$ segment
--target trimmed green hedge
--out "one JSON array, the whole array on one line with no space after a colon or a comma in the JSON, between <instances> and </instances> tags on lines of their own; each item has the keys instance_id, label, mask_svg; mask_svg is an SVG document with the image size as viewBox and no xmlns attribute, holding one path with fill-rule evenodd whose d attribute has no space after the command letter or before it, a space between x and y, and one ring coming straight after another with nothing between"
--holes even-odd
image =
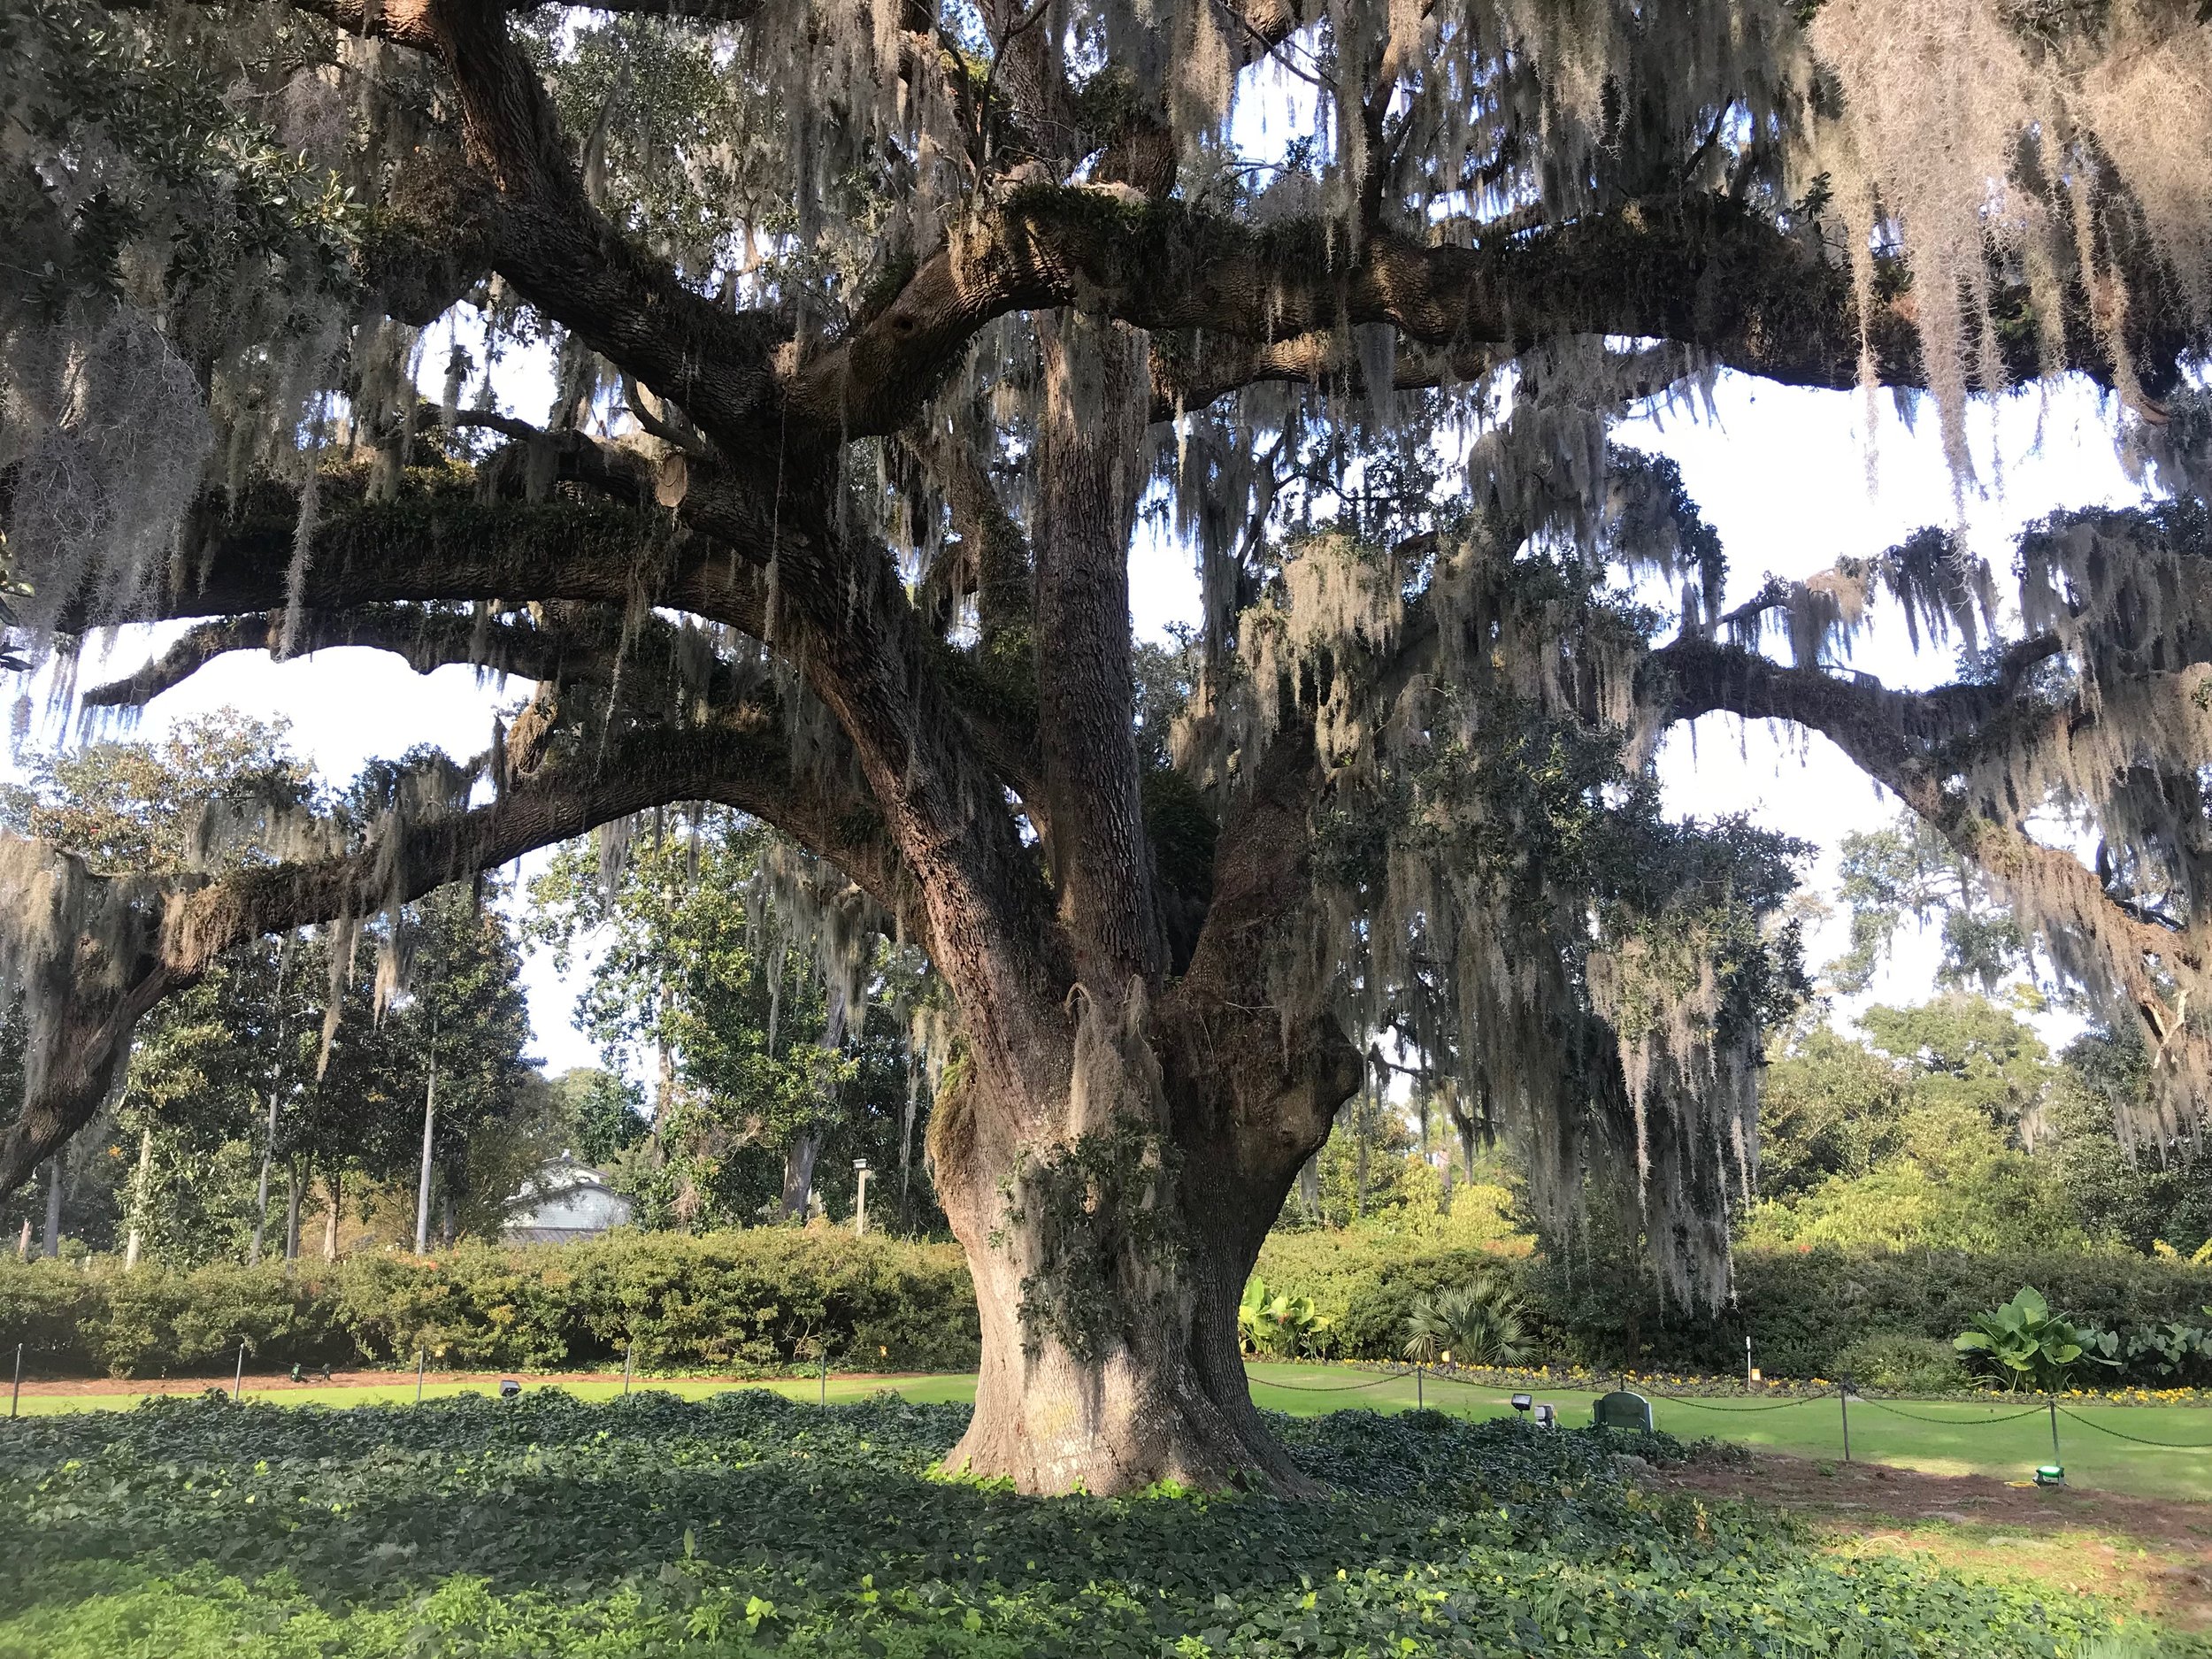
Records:
<instances>
[{"instance_id":1,"label":"trimmed green hedge","mask_svg":"<svg viewBox=\"0 0 2212 1659\"><path fill-rule=\"evenodd\" d=\"M1877 1333L1947 1340L1966 1327L1972 1315L2007 1301L2024 1285L2035 1285L2056 1308L2094 1327L2124 1333L2170 1320L2200 1325L2212 1297L2212 1267L2124 1253L2055 1252L1978 1255L1952 1251L1849 1253L1835 1248L1738 1252L1736 1306L1714 1316L1664 1305L1649 1280L1616 1270L1465 1250L1417 1254L1388 1235L1317 1233L1271 1238L1258 1269L1272 1289L1310 1296L1328 1325L1321 1351L1339 1357L1396 1358L1407 1315L1420 1295L1484 1267L1509 1274L1526 1305L1541 1348L1555 1361L1724 1374L1741 1371L1747 1331L1753 1340L1755 1361L1770 1377L1835 1377L1846 1351Z\"/></svg>"},{"instance_id":2,"label":"trimmed green hedge","mask_svg":"<svg viewBox=\"0 0 2212 1659\"><path fill-rule=\"evenodd\" d=\"M35 1372L138 1377L223 1371L243 1338L257 1364L404 1363L419 1343L442 1365L545 1369L617 1365L628 1339L645 1370L774 1371L818 1357L847 1369L964 1371L977 1363L979 1339L970 1277L958 1247L833 1232L760 1229L703 1236L633 1233L559 1248L462 1245L429 1261L396 1254L362 1255L335 1264L212 1265L188 1272L0 1259L0 1352L25 1341ZM1663 1307L1649 1283L1629 1275L1373 1233L1316 1232L1271 1237L1257 1266L1271 1288L1311 1297L1325 1321L1319 1349L1337 1357L1396 1358L1415 1302L1485 1268L1512 1277L1547 1357L1563 1362L1726 1373L1740 1369L1747 1328L1760 1366L1773 1377L1835 1377L1846 1350L1881 1334L1947 1340L2027 1283L2084 1323L2124 1333L2171 1319L2200 1324L2212 1296L2212 1268L2116 1253L1973 1256L1952 1252L1744 1251L1738 1257L1739 1306L1713 1317Z\"/></svg>"},{"instance_id":3,"label":"trimmed green hedge","mask_svg":"<svg viewBox=\"0 0 2212 1659\"><path fill-rule=\"evenodd\" d=\"M844 1368L962 1371L976 1364L980 1341L969 1273L956 1246L764 1228L703 1237L632 1233L564 1247L464 1244L428 1260L396 1254L364 1254L334 1264L211 1265L183 1273L97 1259L83 1268L60 1263L0 1261L0 1348L27 1342L41 1371L142 1377L223 1369L242 1338L257 1364L402 1363L422 1345L440 1364L518 1369L616 1365L630 1339L644 1369L772 1370L827 1355Z\"/></svg>"}]
</instances>

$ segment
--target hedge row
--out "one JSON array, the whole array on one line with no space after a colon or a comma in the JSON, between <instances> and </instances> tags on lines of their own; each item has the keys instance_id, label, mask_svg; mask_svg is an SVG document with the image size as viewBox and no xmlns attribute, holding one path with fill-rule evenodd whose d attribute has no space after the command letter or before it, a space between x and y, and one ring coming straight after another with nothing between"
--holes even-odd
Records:
<instances>
[{"instance_id":1,"label":"hedge row","mask_svg":"<svg viewBox=\"0 0 2212 1659\"><path fill-rule=\"evenodd\" d=\"M0 1351L25 1341L43 1371L140 1377L220 1370L244 1339L257 1364L403 1363L421 1345L440 1364L544 1369L618 1364L628 1340L644 1369L773 1370L826 1356L841 1368L964 1371L976 1364L979 1339L970 1277L957 1247L833 1233L761 1229L699 1237L637 1233L558 1248L462 1245L431 1260L384 1253L297 1267L217 1265L182 1273L96 1259L88 1266L0 1259ZM1724 1372L1741 1367L1745 1333L1770 1376L1836 1376L1842 1351L1878 1334L1947 1339L2029 1283L2079 1320L2123 1333L2170 1320L2200 1324L2212 1300L2212 1268L2114 1253L1972 1256L1953 1253L1741 1252L1738 1260L1739 1305L1715 1317L1670 1308L1634 1277L1476 1249L1440 1249L1383 1234L1317 1232L1271 1237L1257 1266L1271 1288L1311 1296L1326 1321L1320 1351L1340 1357L1395 1358L1413 1306L1428 1294L1486 1270L1509 1274L1525 1301L1543 1357L1562 1362Z\"/></svg>"},{"instance_id":2,"label":"hedge row","mask_svg":"<svg viewBox=\"0 0 2212 1659\"><path fill-rule=\"evenodd\" d=\"M82 1268L60 1263L0 1261L0 1348L25 1341L48 1372L147 1377L222 1368L243 1339L257 1365L402 1363L423 1346L437 1364L515 1369L618 1365L630 1340L644 1369L777 1370L826 1354L840 1367L958 1371L976 1364L980 1342L971 1282L958 1248L850 1234L762 1229L704 1236L628 1233L580 1244L518 1248L465 1243L430 1259L368 1253L332 1264L214 1265L180 1273L97 1259Z\"/></svg>"},{"instance_id":3,"label":"hedge row","mask_svg":"<svg viewBox=\"0 0 2212 1659\"><path fill-rule=\"evenodd\" d=\"M1558 1362L1724 1373L1741 1370L1748 1333L1755 1363L1771 1377L1835 1377L1844 1351L1878 1333L1950 1340L1972 1318L2031 1283L2079 1322L2126 1334L2169 1321L2202 1325L2212 1299L2212 1267L2123 1253L2053 1252L1974 1255L1953 1251L1849 1253L1835 1248L1737 1253L1737 1304L1715 1315L1663 1304L1654 1286L1629 1273L1537 1258L1517 1259L1471 1250L1416 1255L1380 1235L1308 1233L1271 1239L1259 1266L1271 1288L1310 1296L1328 1324L1321 1351L1342 1357L1394 1358L1411 1306L1436 1286L1486 1269L1509 1276L1522 1299L1543 1357Z\"/></svg>"}]
</instances>

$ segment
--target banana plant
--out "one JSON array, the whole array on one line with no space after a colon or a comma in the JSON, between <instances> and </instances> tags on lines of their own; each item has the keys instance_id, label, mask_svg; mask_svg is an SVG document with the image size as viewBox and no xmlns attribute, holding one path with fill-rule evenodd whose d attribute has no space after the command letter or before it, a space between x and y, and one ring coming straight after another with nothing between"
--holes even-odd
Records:
<instances>
[{"instance_id":1,"label":"banana plant","mask_svg":"<svg viewBox=\"0 0 2212 1659\"><path fill-rule=\"evenodd\" d=\"M2118 1344L2113 1335L2078 1326L2051 1310L2044 1296L2032 1286L2024 1286L2008 1303L1974 1317L1971 1328L1954 1338L1954 1347L1962 1354L1980 1358L2015 1392L2024 1386L2055 1393L2078 1364L2085 1363L2117 1367L2122 1362L2113 1354Z\"/></svg>"}]
</instances>

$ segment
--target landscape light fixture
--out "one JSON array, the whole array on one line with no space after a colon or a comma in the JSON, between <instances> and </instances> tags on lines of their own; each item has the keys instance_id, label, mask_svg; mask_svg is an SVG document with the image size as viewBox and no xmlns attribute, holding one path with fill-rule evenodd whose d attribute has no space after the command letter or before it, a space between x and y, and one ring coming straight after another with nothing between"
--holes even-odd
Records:
<instances>
[{"instance_id":1,"label":"landscape light fixture","mask_svg":"<svg viewBox=\"0 0 2212 1659\"><path fill-rule=\"evenodd\" d=\"M1532 1404L1532 1397L1526 1394L1516 1394L1510 1396L1510 1404L1513 1409L1518 1413L1525 1414L1530 1411Z\"/></svg>"},{"instance_id":2,"label":"landscape light fixture","mask_svg":"<svg viewBox=\"0 0 2212 1659\"><path fill-rule=\"evenodd\" d=\"M522 1390L518 1380L511 1378L503 1379L499 1386L499 1395L503 1400L511 1400L518 1398Z\"/></svg>"},{"instance_id":3,"label":"landscape light fixture","mask_svg":"<svg viewBox=\"0 0 2212 1659\"><path fill-rule=\"evenodd\" d=\"M2047 1463L2038 1467L2034 1475L2034 1483L2039 1486L2061 1486L2064 1484L2064 1471L2062 1465L2056 1463Z\"/></svg>"},{"instance_id":4,"label":"landscape light fixture","mask_svg":"<svg viewBox=\"0 0 2212 1659\"><path fill-rule=\"evenodd\" d=\"M1533 1409L1533 1419L1537 1426L1543 1428L1555 1428L1557 1422L1556 1407L1548 1402L1536 1404Z\"/></svg>"}]
</instances>

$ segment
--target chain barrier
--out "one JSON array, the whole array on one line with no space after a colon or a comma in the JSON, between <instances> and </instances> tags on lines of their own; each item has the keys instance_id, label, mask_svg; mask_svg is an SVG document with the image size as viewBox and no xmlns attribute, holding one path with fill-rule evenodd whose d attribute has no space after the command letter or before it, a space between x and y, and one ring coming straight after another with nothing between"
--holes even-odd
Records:
<instances>
[{"instance_id":1,"label":"chain barrier","mask_svg":"<svg viewBox=\"0 0 2212 1659\"><path fill-rule=\"evenodd\" d=\"M2030 1417L2044 1415L2047 1409L2047 1405L2039 1405L2001 1417L1978 1419L1934 1416L1908 1411L1882 1401L1855 1393L1853 1397L1860 1399L1862 1403L1908 1419L1947 1427L1993 1425Z\"/></svg>"},{"instance_id":2,"label":"chain barrier","mask_svg":"<svg viewBox=\"0 0 2212 1659\"><path fill-rule=\"evenodd\" d=\"M2105 1434L2137 1444L2165 1449L2212 1450L2212 1441L2198 1442L2169 1442L2152 1440L2125 1432L2083 1416L2070 1408L2062 1406L2057 1408L2061 1414Z\"/></svg>"},{"instance_id":3,"label":"chain barrier","mask_svg":"<svg viewBox=\"0 0 2212 1659\"><path fill-rule=\"evenodd\" d=\"M1751 1414L1817 1403L1837 1396L1832 1392L1750 1405L1724 1405L1698 1397L1663 1394L1656 1391L1636 1391L1649 1393L1649 1397L1723 1414Z\"/></svg>"},{"instance_id":4,"label":"chain barrier","mask_svg":"<svg viewBox=\"0 0 2212 1659\"><path fill-rule=\"evenodd\" d=\"M1257 1379L1263 1386L1294 1392L1328 1394L1360 1391L1408 1377L1414 1373L1409 1370L1379 1374L1366 1381L1351 1384L1328 1385L1306 1385L1279 1381L1263 1378Z\"/></svg>"}]
</instances>

